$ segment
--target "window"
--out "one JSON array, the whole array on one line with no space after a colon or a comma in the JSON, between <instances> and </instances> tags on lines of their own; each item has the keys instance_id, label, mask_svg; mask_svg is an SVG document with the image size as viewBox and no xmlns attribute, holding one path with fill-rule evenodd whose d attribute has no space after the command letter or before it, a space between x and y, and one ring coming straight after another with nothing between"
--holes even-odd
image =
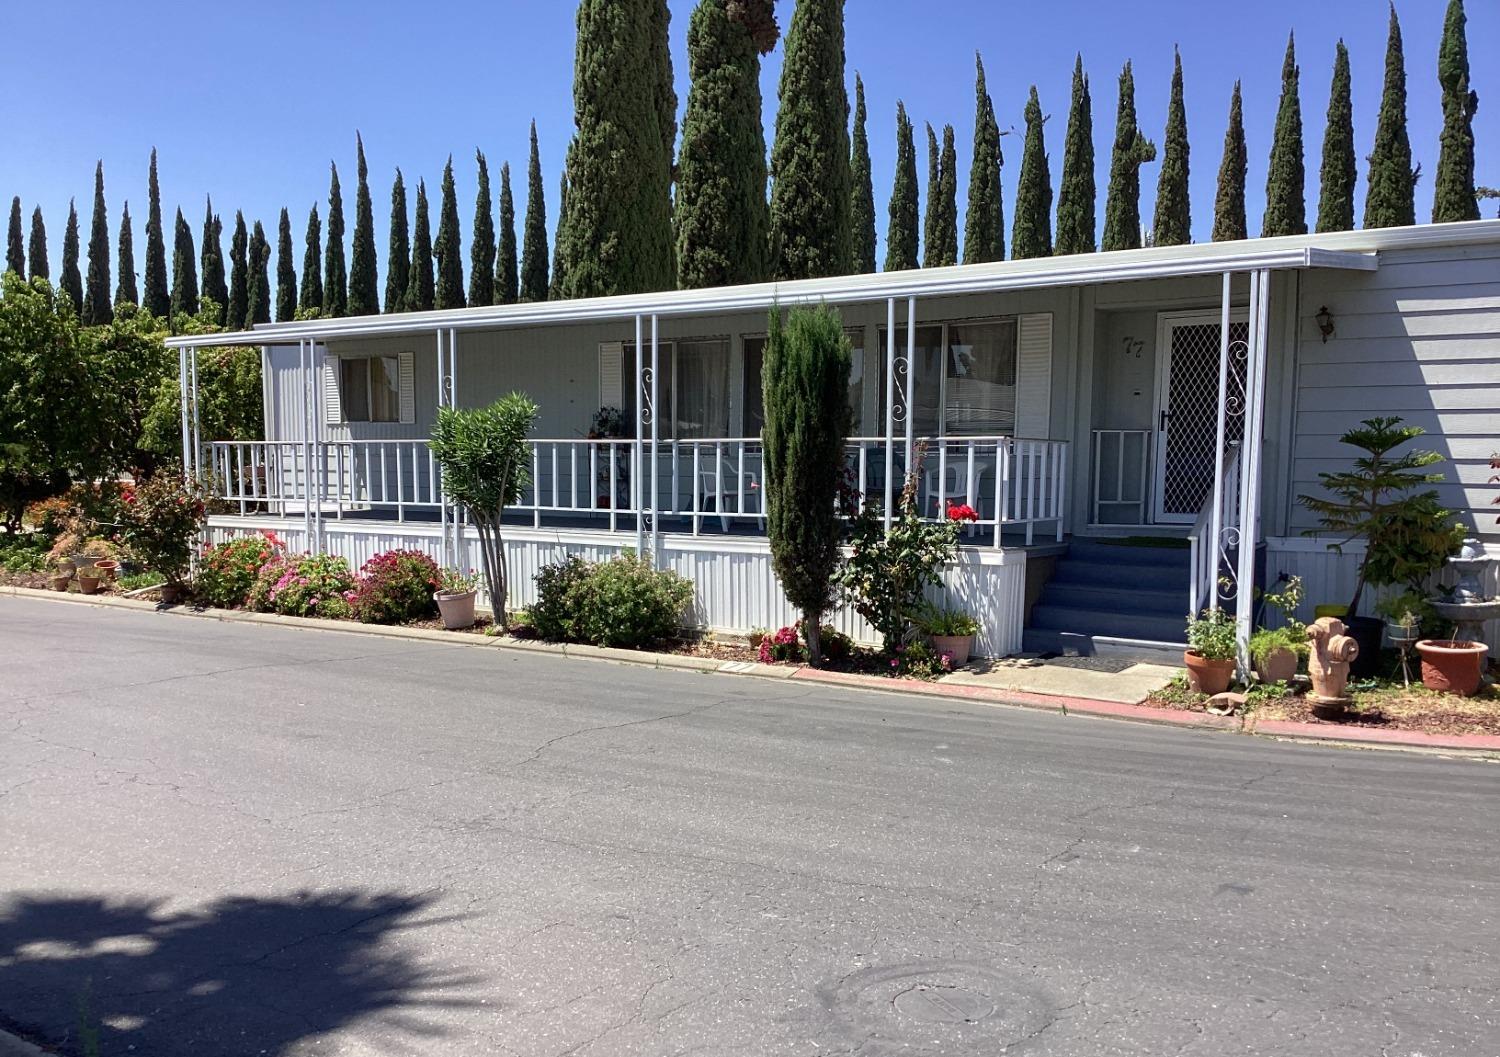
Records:
<instances>
[{"instance_id":1,"label":"window","mask_svg":"<svg viewBox=\"0 0 1500 1057\"><path fill-rule=\"evenodd\" d=\"M660 438L665 439L694 439L727 437L729 428L730 366L727 338L658 342L657 406ZM634 342L627 342L623 348L623 411L629 434L633 436L638 390L641 385ZM649 360L651 347L645 346L642 354Z\"/></svg>"},{"instance_id":2,"label":"window","mask_svg":"<svg viewBox=\"0 0 1500 1057\"><path fill-rule=\"evenodd\" d=\"M394 423L400 421L399 361L397 356L372 356L374 357L341 358L339 362L339 396L345 422Z\"/></svg>"},{"instance_id":3,"label":"window","mask_svg":"<svg viewBox=\"0 0 1500 1057\"><path fill-rule=\"evenodd\" d=\"M1011 435L1015 431L1018 325L1016 316L991 321L934 325L917 328L914 366L915 388L913 412L914 430L917 436ZM878 379L881 416L885 413L885 375L886 333L881 329L881 369ZM896 333L896 355L902 358L906 352L906 330L899 327Z\"/></svg>"},{"instance_id":4,"label":"window","mask_svg":"<svg viewBox=\"0 0 1500 1057\"><path fill-rule=\"evenodd\" d=\"M766 336L744 337L743 376L743 430L746 437L759 437L764 426L763 371ZM851 435L857 436L861 434L864 385L863 328L848 328L845 332L851 343L853 351L849 384L849 400L851 411Z\"/></svg>"},{"instance_id":5,"label":"window","mask_svg":"<svg viewBox=\"0 0 1500 1057\"><path fill-rule=\"evenodd\" d=\"M913 418L916 436L936 436L942 433L940 415L943 368L944 326L919 326L916 331L914 369L914 387L907 381L898 387L914 395ZM885 409L885 376L886 332L882 328L881 335L882 354L880 384L882 417ZM905 358L907 346L907 333L905 328L898 328L896 335L896 355ZM879 432L883 433L883 418ZM902 426L896 432L905 432Z\"/></svg>"}]
</instances>

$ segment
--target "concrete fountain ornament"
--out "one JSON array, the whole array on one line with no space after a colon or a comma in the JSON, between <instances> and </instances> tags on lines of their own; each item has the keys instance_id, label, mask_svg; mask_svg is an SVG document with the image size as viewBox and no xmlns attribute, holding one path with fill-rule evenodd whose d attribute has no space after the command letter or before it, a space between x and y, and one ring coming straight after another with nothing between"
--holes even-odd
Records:
<instances>
[{"instance_id":1,"label":"concrete fountain ornament","mask_svg":"<svg viewBox=\"0 0 1500 1057\"><path fill-rule=\"evenodd\" d=\"M1500 599L1483 597L1482 574L1494 560L1485 554L1482 543L1476 538L1464 539L1459 555L1448 559L1448 565L1456 571L1459 579L1451 593L1432 601L1433 609L1441 619L1453 622L1456 630L1451 640L1424 640L1416 644L1422 659L1423 684L1434 689L1447 690L1467 696L1477 692L1484 681L1485 657L1489 649L1483 640L1483 627L1486 622L1500 617Z\"/></svg>"}]
</instances>

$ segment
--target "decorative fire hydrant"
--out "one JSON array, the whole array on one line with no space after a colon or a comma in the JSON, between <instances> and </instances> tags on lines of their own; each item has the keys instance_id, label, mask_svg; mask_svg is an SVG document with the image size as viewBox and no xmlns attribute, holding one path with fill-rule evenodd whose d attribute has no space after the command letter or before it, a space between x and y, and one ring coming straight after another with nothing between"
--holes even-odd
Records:
<instances>
[{"instance_id":1,"label":"decorative fire hydrant","mask_svg":"<svg viewBox=\"0 0 1500 1057\"><path fill-rule=\"evenodd\" d=\"M1306 629L1311 645L1308 668L1313 690L1308 696L1315 714L1325 717L1341 713L1352 701L1345 692L1351 663L1359 654L1358 643L1346 634L1343 622L1333 617L1322 617Z\"/></svg>"}]
</instances>

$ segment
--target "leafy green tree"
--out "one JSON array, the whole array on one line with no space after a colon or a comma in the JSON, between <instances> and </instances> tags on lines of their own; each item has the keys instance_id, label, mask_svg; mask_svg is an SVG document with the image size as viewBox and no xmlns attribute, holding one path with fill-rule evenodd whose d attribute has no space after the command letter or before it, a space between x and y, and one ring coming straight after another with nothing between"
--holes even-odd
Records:
<instances>
[{"instance_id":1,"label":"leafy green tree","mask_svg":"<svg viewBox=\"0 0 1500 1057\"><path fill-rule=\"evenodd\" d=\"M231 239L229 299L226 318L226 326L231 332L245 329L249 320L249 270L250 266L247 228L241 211L237 210L235 224Z\"/></svg>"},{"instance_id":2,"label":"leafy green tree","mask_svg":"<svg viewBox=\"0 0 1500 1057\"><path fill-rule=\"evenodd\" d=\"M331 319L348 315L348 287L344 240L345 227L341 191L336 164L331 162L331 175L328 205L327 236L324 265L322 315Z\"/></svg>"},{"instance_id":3,"label":"leafy green tree","mask_svg":"<svg viewBox=\"0 0 1500 1057\"><path fill-rule=\"evenodd\" d=\"M195 262L195 254L191 231L179 208L176 213L174 232L173 283L171 294L171 306L173 317L179 314L196 315L199 310L198 283ZM242 329L243 323L242 319L230 329Z\"/></svg>"},{"instance_id":4,"label":"leafy green tree","mask_svg":"<svg viewBox=\"0 0 1500 1057\"><path fill-rule=\"evenodd\" d=\"M528 194L524 228L520 277L520 300L524 302L538 302L548 300L549 266L546 221L546 202L536 127L533 119L530 131L530 155L528 167Z\"/></svg>"},{"instance_id":5,"label":"leafy green tree","mask_svg":"<svg viewBox=\"0 0 1500 1057\"><path fill-rule=\"evenodd\" d=\"M897 160L889 206L889 214L884 271L896 271L919 267L918 227L919 197L913 128L902 102L897 103Z\"/></svg>"},{"instance_id":6,"label":"leafy green tree","mask_svg":"<svg viewBox=\"0 0 1500 1057\"><path fill-rule=\"evenodd\" d=\"M844 78L845 57L844 0L799 0L794 9L786 40L779 91L779 105L771 163L772 191L770 209L772 275L779 279L800 279L846 273L851 259L849 107Z\"/></svg>"},{"instance_id":7,"label":"leafy green tree","mask_svg":"<svg viewBox=\"0 0 1500 1057\"><path fill-rule=\"evenodd\" d=\"M1192 242L1189 188L1190 147L1187 129L1182 68L1180 53L1175 53L1167 123L1163 144L1162 166L1159 173L1153 230L1153 245L1180 245Z\"/></svg>"},{"instance_id":8,"label":"leafy green tree","mask_svg":"<svg viewBox=\"0 0 1500 1057\"><path fill-rule=\"evenodd\" d=\"M275 317L278 322L295 320L297 305L297 278L295 270L293 241L289 213L284 206L280 211L278 223L276 306Z\"/></svg>"},{"instance_id":9,"label":"leafy green tree","mask_svg":"<svg viewBox=\"0 0 1500 1057\"><path fill-rule=\"evenodd\" d=\"M1052 254L1051 210L1053 206L1049 163L1045 148L1044 129L1045 118L1042 112L1037 91L1033 84L1025 111L1026 130L1022 161L1018 180L1012 236L1012 255L1017 259L1046 257Z\"/></svg>"},{"instance_id":10,"label":"leafy green tree","mask_svg":"<svg viewBox=\"0 0 1500 1057\"><path fill-rule=\"evenodd\" d=\"M436 307L440 309L465 308L461 254L461 240L451 155L444 170L438 232L433 252L436 260Z\"/></svg>"},{"instance_id":11,"label":"leafy green tree","mask_svg":"<svg viewBox=\"0 0 1500 1057\"><path fill-rule=\"evenodd\" d=\"M478 530L483 571L496 623L502 627L507 623L508 579L502 532L505 508L518 502L531 477L531 453L528 439L537 417L539 407L523 393L512 392L486 408L439 407L430 446L442 469L442 487L449 500L464 507Z\"/></svg>"},{"instance_id":12,"label":"leafy green tree","mask_svg":"<svg viewBox=\"0 0 1500 1057\"><path fill-rule=\"evenodd\" d=\"M202 298L216 306L220 327L224 325L228 310L229 294L222 240L222 219L213 211L211 198L207 198L199 251L200 287Z\"/></svg>"},{"instance_id":13,"label":"leafy green tree","mask_svg":"<svg viewBox=\"0 0 1500 1057\"><path fill-rule=\"evenodd\" d=\"M846 460L846 443L851 421L848 392L853 353L838 313L826 307L794 307L784 324L780 310L771 311L763 370L765 419L763 434L767 527L774 571L790 604L800 613L812 663L819 664L821 618L834 604L833 577L838 565L843 531L837 502Z\"/></svg>"},{"instance_id":14,"label":"leafy green tree","mask_svg":"<svg viewBox=\"0 0 1500 1057\"><path fill-rule=\"evenodd\" d=\"M128 201L123 205L118 247L118 281L114 297L116 304L139 304L139 293L135 269L133 249L133 239Z\"/></svg>"},{"instance_id":15,"label":"leafy green tree","mask_svg":"<svg viewBox=\"0 0 1500 1057\"><path fill-rule=\"evenodd\" d=\"M1299 94L1299 69L1296 62L1294 38L1289 36L1282 74L1282 89L1269 165L1262 237L1305 234L1307 230L1305 199L1305 167L1302 124Z\"/></svg>"},{"instance_id":16,"label":"leafy green tree","mask_svg":"<svg viewBox=\"0 0 1500 1057\"><path fill-rule=\"evenodd\" d=\"M50 272L48 259L45 224L41 207L37 206L33 210L27 245L27 274L33 278L49 278Z\"/></svg>"},{"instance_id":17,"label":"leafy green tree","mask_svg":"<svg viewBox=\"0 0 1500 1057\"><path fill-rule=\"evenodd\" d=\"M419 179L415 207L409 282L403 304L406 311L429 311L435 307L434 254L430 231L429 208L424 181Z\"/></svg>"},{"instance_id":18,"label":"leafy green tree","mask_svg":"<svg viewBox=\"0 0 1500 1057\"><path fill-rule=\"evenodd\" d=\"M110 269L110 245L102 166L102 161L96 164L96 169L87 276L83 306L82 319L86 326L103 325L113 320Z\"/></svg>"},{"instance_id":19,"label":"leafy green tree","mask_svg":"<svg viewBox=\"0 0 1500 1057\"><path fill-rule=\"evenodd\" d=\"M253 347L204 347L198 349L198 399L201 436L209 440L261 440L264 422L260 350ZM141 430L141 447L163 457L175 457L180 450L179 393L173 356L170 373L165 371L152 392ZM173 322L178 333L210 336L220 328L213 307L206 298L197 315L178 315Z\"/></svg>"},{"instance_id":20,"label":"leafy green tree","mask_svg":"<svg viewBox=\"0 0 1500 1057\"><path fill-rule=\"evenodd\" d=\"M671 160L675 137L675 95L670 86L670 59L666 47L666 12L664 0L582 0L578 7L574 93L576 134L568 153L568 177L573 193L563 217L558 257L567 261L560 290L564 297L601 296L672 288L675 280L671 202Z\"/></svg>"},{"instance_id":21,"label":"leafy green tree","mask_svg":"<svg viewBox=\"0 0 1500 1057\"><path fill-rule=\"evenodd\" d=\"M358 316L379 314L380 310L377 257L373 224L373 205L368 183L367 165L361 137L356 133L357 166L356 212L350 264L347 309L349 315Z\"/></svg>"},{"instance_id":22,"label":"leafy green tree","mask_svg":"<svg viewBox=\"0 0 1500 1057\"><path fill-rule=\"evenodd\" d=\"M473 229L470 252L470 269L468 303L475 306L495 304L496 235L490 181L486 158L482 151L476 150L478 185L473 222Z\"/></svg>"},{"instance_id":23,"label":"leafy green tree","mask_svg":"<svg viewBox=\"0 0 1500 1057\"><path fill-rule=\"evenodd\" d=\"M965 221L963 263L970 264L1003 260L1005 253L1003 200L1001 181L1003 158L1000 133L991 96L988 92L985 72L982 60L976 51L976 108L973 149Z\"/></svg>"},{"instance_id":24,"label":"leafy green tree","mask_svg":"<svg viewBox=\"0 0 1500 1057\"><path fill-rule=\"evenodd\" d=\"M261 223L258 219L254 224L248 246L247 325L270 323L272 316L272 296L268 266L271 254L270 246Z\"/></svg>"},{"instance_id":25,"label":"leafy green tree","mask_svg":"<svg viewBox=\"0 0 1500 1057\"><path fill-rule=\"evenodd\" d=\"M494 303L513 304L519 300L519 281L515 219L515 210L508 163L503 163L501 171L501 189L499 207L500 218L494 288Z\"/></svg>"},{"instance_id":26,"label":"leafy green tree","mask_svg":"<svg viewBox=\"0 0 1500 1057\"><path fill-rule=\"evenodd\" d=\"M1444 118L1434 193L1433 223L1479 220L1475 183L1475 147L1473 120L1478 108L1478 95L1470 88L1470 72L1466 35L1466 17L1462 0L1450 0L1446 13L1438 64Z\"/></svg>"},{"instance_id":27,"label":"leafy green tree","mask_svg":"<svg viewBox=\"0 0 1500 1057\"><path fill-rule=\"evenodd\" d=\"M1337 43L1321 162L1319 206L1316 227L1317 232L1353 230L1354 225L1354 200L1356 180L1356 168L1351 91L1351 77L1349 53L1341 38Z\"/></svg>"},{"instance_id":28,"label":"leafy green tree","mask_svg":"<svg viewBox=\"0 0 1500 1057\"><path fill-rule=\"evenodd\" d=\"M1140 195L1140 167L1156 158L1156 145L1145 138L1138 127L1134 97L1134 84L1131 63L1127 61L1120 75L1116 133L1112 151L1109 187L1107 193L1102 248L1106 251L1135 248L1141 246Z\"/></svg>"},{"instance_id":29,"label":"leafy green tree","mask_svg":"<svg viewBox=\"0 0 1500 1057\"><path fill-rule=\"evenodd\" d=\"M873 186L872 165L869 152L867 110L864 88L861 78L856 74L856 97L851 138L851 243L853 250L851 261L851 272L855 274L874 273L877 265L876 254L877 246L876 211Z\"/></svg>"},{"instance_id":30,"label":"leafy green tree","mask_svg":"<svg viewBox=\"0 0 1500 1057\"><path fill-rule=\"evenodd\" d=\"M387 278L384 303L386 313L401 312L406 310L405 300L411 272L411 251L408 221L407 195L401 170L397 168L392 188L387 261Z\"/></svg>"},{"instance_id":31,"label":"leafy green tree","mask_svg":"<svg viewBox=\"0 0 1500 1057\"><path fill-rule=\"evenodd\" d=\"M59 284L59 291L66 295L73 306L75 313L81 317L83 305L83 290L79 262L79 229L78 218L74 202L70 198L69 215L64 236L61 274Z\"/></svg>"},{"instance_id":32,"label":"leafy green tree","mask_svg":"<svg viewBox=\"0 0 1500 1057\"><path fill-rule=\"evenodd\" d=\"M1407 93L1402 34L1393 2L1390 8L1388 42L1385 64L1383 96L1379 112L1373 149L1368 161L1368 183L1363 224L1366 229L1415 225L1415 189L1420 169L1413 167L1407 124Z\"/></svg>"},{"instance_id":33,"label":"leafy green tree","mask_svg":"<svg viewBox=\"0 0 1500 1057\"><path fill-rule=\"evenodd\" d=\"M688 49L691 83L683 125L675 210L677 283L683 289L762 281L768 274L768 209L766 199L767 174L759 79L761 46L754 33L752 14L767 3L745 5L725 0L700 0L689 23Z\"/></svg>"},{"instance_id":34,"label":"leafy green tree","mask_svg":"<svg viewBox=\"0 0 1500 1057\"><path fill-rule=\"evenodd\" d=\"M143 307L158 319L167 319L170 313L171 301L168 278L163 223L162 219L156 148L151 150L148 181L148 217L146 231L147 236L143 278Z\"/></svg>"},{"instance_id":35,"label":"leafy green tree","mask_svg":"<svg viewBox=\"0 0 1500 1057\"><path fill-rule=\"evenodd\" d=\"M17 196L13 198L9 221L7 244L6 270L25 277L25 248L23 239L21 199Z\"/></svg>"},{"instance_id":36,"label":"leafy green tree","mask_svg":"<svg viewBox=\"0 0 1500 1057\"><path fill-rule=\"evenodd\" d=\"M298 313L304 315L322 312L323 290L321 279L321 223L317 206L315 202L310 210L305 233L303 269L298 302Z\"/></svg>"},{"instance_id":37,"label":"leafy green tree","mask_svg":"<svg viewBox=\"0 0 1500 1057\"><path fill-rule=\"evenodd\" d=\"M1233 90L1221 164L1218 179L1212 240L1216 242L1248 239L1246 208L1247 149L1243 121L1241 83L1236 81Z\"/></svg>"},{"instance_id":38,"label":"leafy green tree","mask_svg":"<svg viewBox=\"0 0 1500 1057\"><path fill-rule=\"evenodd\" d=\"M548 290L548 298L555 300L565 297L567 270L565 252L567 245L565 241L569 183L566 168L559 177L559 214L555 232L552 259L552 272Z\"/></svg>"}]
</instances>

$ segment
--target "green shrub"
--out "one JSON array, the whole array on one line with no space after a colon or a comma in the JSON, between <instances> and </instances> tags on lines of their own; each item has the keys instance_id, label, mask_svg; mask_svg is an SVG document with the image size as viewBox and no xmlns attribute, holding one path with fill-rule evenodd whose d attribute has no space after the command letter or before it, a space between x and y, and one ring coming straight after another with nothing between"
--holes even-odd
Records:
<instances>
[{"instance_id":1,"label":"green shrub","mask_svg":"<svg viewBox=\"0 0 1500 1057\"><path fill-rule=\"evenodd\" d=\"M1309 654L1309 644L1304 631L1299 632L1291 627L1281 627L1273 629L1260 628L1252 634L1249 643L1251 657L1257 665L1264 665L1271 654L1279 650L1287 650L1300 657Z\"/></svg>"},{"instance_id":2,"label":"green shrub","mask_svg":"<svg viewBox=\"0 0 1500 1057\"><path fill-rule=\"evenodd\" d=\"M47 563L47 541L39 535L23 535L12 536L0 536L0 568L16 573L42 571Z\"/></svg>"},{"instance_id":3,"label":"green shrub","mask_svg":"<svg viewBox=\"0 0 1500 1057\"><path fill-rule=\"evenodd\" d=\"M693 597L692 583L672 572L654 570L646 560L628 552L603 563L588 563L574 556L537 573L538 601L531 609L531 621L540 637L558 640L576 640L604 646L639 648L665 640L677 632Z\"/></svg>"},{"instance_id":4,"label":"green shrub","mask_svg":"<svg viewBox=\"0 0 1500 1057\"><path fill-rule=\"evenodd\" d=\"M434 593L442 583L442 571L430 556L417 550L394 550L375 555L362 566L350 602L354 618L362 622L377 624L396 624L428 618L436 614Z\"/></svg>"},{"instance_id":5,"label":"green shrub","mask_svg":"<svg viewBox=\"0 0 1500 1057\"><path fill-rule=\"evenodd\" d=\"M541 569L534 578L538 599L530 610L531 624L539 637L554 641L568 641L580 637L578 627L579 607L582 601L580 590L589 577L593 566L575 555Z\"/></svg>"},{"instance_id":6,"label":"green shrub","mask_svg":"<svg viewBox=\"0 0 1500 1057\"><path fill-rule=\"evenodd\" d=\"M202 535L206 505L199 485L175 472L162 471L123 493L118 518L118 538L132 562L163 574L169 584L181 584L187 575L193 554Z\"/></svg>"},{"instance_id":7,"label":"green shrub","mask_svg":"<svg viewBox=\"0 0 1500 1057\"><path fill-rule=\"evenodd\" d=\"M209 547L203 554L192 587L197 599L212 606L231 609L243 605L262 567L284 549L274 532L234 538L220 545Z\"/></svg>"},{"instance_id":8,"label":"green shrub","mask_svg":"<svg viewBox=\"0 0 1500 1057\"><path fill-rule=\"evenodd\" d=\"M320 554L304 554L293 557L274 557L262 567L246 599L247 606L257 611L304 617L345 618L350 617L354 580L347 563L342 557Z\"/></svg>"},{"instance_id":9,"label":"green shrub","mask_svg":"<svg viewBox=\"0 0 1500 1057\"><path fill-rule=\"evenodd\" d=\"M1233 616L1223 609L1203 610L1201 617L1189 620L1187 624L1187 641L1189 648L1207 660L1223 661L1237 659L1236 623Z\"/></svg>"}]
</instances>

